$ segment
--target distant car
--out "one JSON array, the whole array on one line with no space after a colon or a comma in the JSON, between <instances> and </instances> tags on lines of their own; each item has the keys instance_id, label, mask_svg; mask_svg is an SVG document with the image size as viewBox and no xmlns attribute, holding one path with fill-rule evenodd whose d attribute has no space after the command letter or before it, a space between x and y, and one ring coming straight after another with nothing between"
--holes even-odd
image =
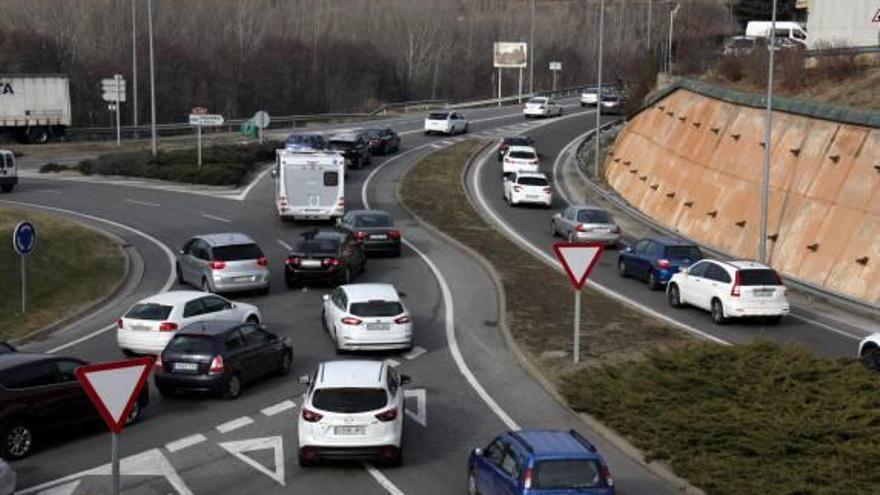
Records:
<instances>
[{"instance_id":1,"label":"distant car","mask_svg":"<svg viewBox=\"0 0 880 495\"><path fill-rule=\"evenodd\" d=\"M374 154L380 154L385 155L400 151L401 141L399 135L390 128L387 127L383 128L369 128L364 130L369 139L370 151Z\"/></svg>"},{"instance_id":2,"label":"distant car","mask_svg":"<svg viewBox=\"0 0 880 495\"><path fill-rule=\"evenodd\" d=\"M606 94L603 91L603 95L599 110L601 114L613 114L617 115L624 111L625 99L623 95L616 91L611 91Z\"/></svg>"},{"instance_id":3,"label":"distant car","mask_svg":"<svg viewBox=\"0 0 880 495\"><path fill-rule=\"evenodd\" d=\"M584 89L580 96L580 106L583 107L592 106L596 106L598 99L598 87L592 86Z\"/></svg>"},{"instance_id":4,"label":"distant car","mask_svg":"<svg viewBox=\"0 0 880 495\"><path fill-rule=\"evenodd\" d=\"M117 345L126 355L143 354L159 355L168 343L180 329L192 323L208 320L226 320L259 324L262 318L260 311L256 306L240 302L232 302L220 296L203 292L178 290L160 293L142 300L131 307L117 322Z\"/></svg>"},{"instance_id":5,"label":"distant car","mask_svg":"<svg viewBox=\"0 0 880 495\"><path fill-rule=\"evenodd\" d=\"M88 424L101 425L101 417L74 374L74 370L89 363L82 360L50 354L20 352L0 355L0 455L9 461L26 457L44 436L48 438L58 430L78 431ZM128 424L137 421L149 403L149 387L144 386L127 419ZM1 481L6 479L6 475L2 475Z\"/></svg>"},{"instance_id":6,"label":"distant car","mask_svg":"<svg viewBox=\"0 0 880 495\"><path fill-rule=\"evenodd\" d=\"M185 327L174 336L157 359L154 374L154 382L161 395L168 396L179 391L213 392L229 399L235 399L240 395L243 385L273 373L284 376L290 372L293 355L293 346L288 338L283 338L254 323L212 320L193 323Z\"/></svg>"},{"instance_id":7,"label":"distant car","mask_svg":"<svg viewBox=\"0 0 880 495\"><path fill-rule=\"evenodd\" d=\"M0 149L0 191L6 193L11 192L18 183L18 178L14 152L8 150Z\"/></svg>"},{"instance_id":8,"label":"distant car","mask_svg":"<svg viewBox=\"0 0 880 495\"><path fill-rule=\"evenodd\" d=\"M17 477L15 472L8 463L0 459L0 495L13 495L16 488Z\"/></svg>"},{"instance_id":9,"label":"distant car","mask_svg":"<svg viewBox=\"0 0 880 495\"><path fill-rule=\"evenodd\" d=\"M726 56L740 56L748 54L757 48L761 46L761 38L750 36L735 36L728 39L723 50L722 54Z\"/></svg>"},{"instance_id":10,"label":"distant car","mask_svg":"<svg viewBox=\"0 0 880 495\"><path fill-rule=\"evenodd\" d=\"M304 132L302 133L290 134L285 141L285 147L289 149L300 150L323 150L327 148L327 141L321 133L315 132Z\"/></svg>"},{"instance_id":11,"label":"distant car","mask_svg":"<svg viewBox=\"0 0 880 495\"><path fill-rule=\"evenodd\" d=\"M662 238L650 238L639 240L619 253L618 260L618 274L623 277L633 277L646 281L650 289L654 290L662 288L669 280L673 274L677 273L681 268L686 267L702 259L702 252L697 245L680 239Z\"/></svg>"},{"instance_id":12,"label":"distant car","mask_svg":"<svg viewBox=\"0 0 880 495\"><path fill-rule=\"evenodd\" d=\"M713 323L720 325L732 318L751 317L763 317L773 324L779 323L781 317L790 313L790 307L786 295L786 288L776 271L766 265L752 261L725 261L704 259L687 268L683 268L672 276L667 285L667 293L669 304L673 307L691 305L711 312Z\"/></svg>"},{"instance_id":13,"label":"distant car","mask_svg":"<svg viewBox=\"0 0 880 495\"><path fill-rule=\"evenodd\" d=\"M553 99L548 97L534 97L526 102L523 111L524 118L537 117L542 117L561 116L563 112L563 106Z\"/></svg>"},{"instance_id":14,"label":"distant car","mask_svg":"<svg viewBox=\"0 0 880 495\"><path fill-rule=\"evenodd\" d=\"M497 152L497 158L499 162L502 161L505 154L509 147L514 146L519 146L532 147L534 142L532 139L526 136L509 136L503 138Z\"/></svg>"},{"instance_id":15,"label":"distant car","mask_svg":"<svg viewBox=\"0 0 880 495\"><path fill-rule=\"evenodd\" d=\"M468 132L468 121L462 115L457 112L451 111L445 111L441 112L432 112L425 118L424 125L424 134L428 135L433 133L437 133L449 135Z\"/></svg>"},{"instance_id":16,"label":"distant car","mask_svg":"<svg viewBox=\"0 0 880 495\"><path fill-rule=\"evenodd\" d=\"M620 242L621 234L621 229L607 210L594 206L575 205L568 207L554 215L551 220L551 232L554 237L562 237L571 242L599 242L608 245L616 245Z\"/></svg>"},{"instance_id":17,"label":"distant car","mask_svg":"<svg viewBox=\"0 0 880 495\"><path fill-rule=\"evenodd\" d=\"M527 172L515 172L505 177L503 185L504 198L510 206L516 206L522 204L535 204L542 205L548 208L552 206L552 189L549 181L545 174L541 173Z\"/></svg>"},{"instance_id":18,"label":"distant car","mask_svg":"<svg viewBox=\"0 0 880 495\"><path fill-rule=\"evenodd\" d=\"M285 280L288 287L293 288L309 283L329 283L333 285L340 285L350 283L355 276L365 271L367 260L364 248L350 233L327 231L318 231L306 235L294 247L287 256L285 270Z\"/></svg>"},{"instance_id":19,"label":"distant car","mask_svg":"<svg viewBox=\"0 0 880 495\"><path fill-rule=\"evenodd\" d=\"M400 375L389 365L381 361L346 360L321 363L313 374L300 379L310 387L303 397L303 402L298 420L299 465L310 466L324 460L352 461L357 460L377 460L385 464L396 466L402 463L402 435L404 415L404 398L403 387L411 381L407 375Z\"/></svg>"},{"instance_id":20,"label":"distant car","mask_svg":"<svg viewBox=\"0 0 880 495\"><path fill-rule=\"evenodd\" d=\"M263 294L268 293L270 288L270 275L267 259L258 245L249 236L239 233L220 233L195 236L188 240L178 252L176 266L177 277L180 284L189 284L206 292L226 292L256 290Z\"/></svg>"},{"instance_id":21,"label":"distant car","mask_svg":"<svg viewBox=\"0 0 880 495\"><path fill-rule=\"evenodd\" d=\"M875 371L880 371L880 333L875 333L863 339L859 345L859 357L862 364L869 369Z\"/></svg>"},{"instance_id":22,"label":"distant car","mask_svg":"<svg viewBox=\"0 0 880 495\"><path fill-rule=\"evenodd\" d=\"M340 231L352 234L356 240L361 242L365 251L368 255L372 253L388 254L399 257L401 253L401 232L395 227L393 217L385 211L379 210L355 210L347 213L338 222L336 228Z\"/></svg>"},{"instance_id":23,"label":"distant car","mask_svg":"<svg viewBox=\"0 0 880 495\"><path fill-rule=\"evenodd\" d=\"M514 146L512 145L507 148L502 160L502 175L517 172L527 172L538 173L540 165L538 152L532 146Z\"/></svg>"},{"instance_id":24,"label":"distant car","mask_svg":"<svg viewBox=\"0 0 880 495\"><path fill-rule=\"evenodd\" d=\"M608 466L596 447L576 431L532 430L509 431L495 438L485 449L477 448L472 451L468 460L467 477L469 495L558 494L587 495L615 495L614 483Z\"/></svg>"},{"instance_id":25,"label":"distant car","mask_svg":"<svg viewBox=\"0 0 880 495\"><path fill-rule=\"evenodd\" d=\"M412 321L408 311L401 301L397 290L391 284L351 284L338 287L323 297L322 321L323 327L334 340L337 352L354 351L411 349L413 345L412 328Z\"/></svg>"},{"instance_id":26,"label":"distant car","mask_svg":"<svg viewBox=\"0 0 880 495\"><path fill-rule=\"evenodd\" d=\"M369 140L365 133L359 131L355 132L347 132L334 135L329 138L328 143L328 149L334 151L341 153L345 160L346 167L358 169L363 168L371 163L371 157Z\"/></svg>"}]
</instances>

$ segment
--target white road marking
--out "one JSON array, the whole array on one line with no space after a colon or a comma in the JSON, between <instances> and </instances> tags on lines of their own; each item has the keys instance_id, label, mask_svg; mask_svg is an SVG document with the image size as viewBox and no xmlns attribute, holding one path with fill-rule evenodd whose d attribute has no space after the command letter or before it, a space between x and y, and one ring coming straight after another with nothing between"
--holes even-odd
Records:
<instances>
[{"instance_id":1,"label":"white road marking","mask_svg":"<svg viewBox=\"0 0 880 495\"><path fill-rule=\"evenodd\" d=\"M405 353L400 356L408 360L413 360L426 353L427 350L419 346L415 346L410 350L406 353Z\"/></svg>"},{"instance_id":2,"label":"white road marking","mask_svg":"<svg viewBox=\"0 0 880 495\"><path fill-rule=\"evenodd\" d=\"M159 207L160 205L161 204L151 202L141 201L128 198L124 200L129 203L146 206L153 207Z\"/></svg>"},{"instance_id":3,"label":"white road marking","mask_svg":"<svg viewBox=\"0 0 880 495\"><path fill-rule=\"evenodd\" d=\"M435 143L431 143L430 146L436 149L441 149L443 146L440 145Z\"/></svg>"},{"instance_id":4,"label":"white road marking","mask_svg":"<svg viewBox=\"0 0 880 495\"><path fill-rule=\"evenodd\" d=\"M211 219L222 222L227 223L232 223L232 221L228 219L205 213L202 213L201 216L205 218Z\"/></svg>"},{"instance_id":5,"label":"white road marking","mask_svg":"<svg viewBox=\"0 0 880 495\"><path fill-rule=\"evenodd\" d=\"M47 189L37 189L39 190L35 190L32 192L41 193L46 193L59 195L63 192L59 190Z\"/></svg>"},{"instance_id":6,"label":"white road marking","mask_svg":"<svg viewBox=\"0 0 880 495\"><path fill-rule=\"evenodd\" d=\"M404 393L405 398L414 398L416 403L416 411L414 412L408 408L404 408L405 414L424 427L427 427L427 416L426 391L423 387L418 389L405 390Z\"/></svg>"},{"instance_id":7,"label":"white road marking","mask_svg":"<svg viewBox=\"0 0 880 495\"><path fill-rule=\"evenodd\" d=\"M295 408L296 406L295 402L290 400L286 400L279 403L262 409L261 413L266 416L273 416L287 410Z\"/></svg>"},{"instance_id":8,"label":"white road marking","mask_svg":"<svg viewBox=\"0 0 880 495\"><path fill-rule=\"evenodd\" d=\"M448 140L444 140L440 142L445 145L450 145L454 144L454 141Z\"/></svg>"},{"instance_id":9,"label":"white road marking","mask_svg":"<svg viewBox=\"0 0 880 495\"><path fill-rule=\"evenodd\" d=\"M79 487L83 480L77 480L70 483L55 487L45 490L39 492L38 495L73 495Z\"/></svg>"},{"instance_id":10,"label":"white road marking","mask_svg":"<svg viewBox=\"0 0 880 495\"><path fill-rule=\"evenodd\" d=\"M254 423L254 420L247 416L242 416L242 417L226 422L216 426L215 429L222 434L224 434L251 424Z\"/></svg>"},{"instance_id":11,"label":"white road marking","mask_svg":"<svg viewBox=\"0 0 880 495\"><path fill-rule=\"evenodd\" d=\"M389 366L393 367L394 368L398 367L401 363L395 359L387 358L384 362Z\"/></svg>"},{"instance_id":12,"label":"white road marking","mask_svg":"<svg viewBox=\"0 0 880 495\"><path fill-rule=\"evenodd\" d=\"M194 434L165 444L165 448L170 452L176 452L203 442L208 438L201 434Z\"/></svg>"},{"instance_id":13,"label":"white road marking","mask_svg":"<svg viewBox=\"0 0 880 495\"><path fill-rule=\"evenodd\" d=\"M237 199L241 201L245 200L248 195L255 186L274 168L270 165L267 169L262 172L249 184L245 188L235 199Z\"/></svg>"},{"instance_id":14,"label":"white road marking","mask_svg":"<svg viewBox=\"0 0 880 495\"><path fill-rule=\"evenodd\" d=\"M283 443L281 435L272 437L256 438L237 441L218 443L219 446L234 456L272 479L281 485L285 487L285 468L283 450ZM243 454L246 452L269 449L271 448L274 452L274 470L269 469L252 458Z\"/></svg>"},{"instance_id":15,"label":"white road marking","mask_svg":"<svg viewBox=\"0 0 880 495\"><path fill-rule=\"evenodd\" d=\"M276 239L277 243L289 251L292 250L292 246L280 239Z\"/></svg>"},{"instance_id":16,"label":"white road marking","mask_svg":"<svg viewBox=\"0 0 880 495\"><path fill-rule=\"evenodd\" d=\"M405 495L405 493L398 488L380 471L371 464L366 464L365 462L364 466L367 471L377 482L377 483L391 495Z\"/></svg>"}]
</instances>

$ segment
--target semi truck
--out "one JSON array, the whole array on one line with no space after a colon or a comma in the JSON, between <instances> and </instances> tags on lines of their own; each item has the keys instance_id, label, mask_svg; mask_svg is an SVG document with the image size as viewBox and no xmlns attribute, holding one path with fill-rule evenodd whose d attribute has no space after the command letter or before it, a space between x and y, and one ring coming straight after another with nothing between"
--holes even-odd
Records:
<instances>
[{"instance_id":1,"label":"semi truck","mask_svg":"<svg viewBox=\"0 0 880 495\"><path fill-rule=\"evenodd\" d=\"M37 144L42 144L63 136L66 130L71 124L71 110L68 78L63 75L0 75L0 133L7 134L22 142Z\"/></svg>"}]
</instances>

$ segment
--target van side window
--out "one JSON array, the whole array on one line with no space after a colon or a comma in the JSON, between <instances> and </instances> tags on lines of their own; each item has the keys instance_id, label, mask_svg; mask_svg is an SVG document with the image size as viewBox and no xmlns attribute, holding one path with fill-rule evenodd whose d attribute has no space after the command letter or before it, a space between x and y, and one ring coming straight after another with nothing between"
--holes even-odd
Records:
<instances>
[{"instance_id":1,"label":"van side window","mask_svg":"<svg viewBox=\"0 0 880 495\"><path fill-rule=\"evenodd\" d=\"M339 181L338 172L325 172L323 175L323 182L324 186L337 186Z\"/></svg>"}]
</instances>

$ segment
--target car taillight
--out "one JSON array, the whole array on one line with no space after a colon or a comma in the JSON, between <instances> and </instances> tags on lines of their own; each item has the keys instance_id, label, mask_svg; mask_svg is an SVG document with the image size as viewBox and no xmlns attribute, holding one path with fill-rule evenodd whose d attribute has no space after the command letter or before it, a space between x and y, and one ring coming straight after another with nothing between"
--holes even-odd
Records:
<instances>
[{"instance_id":1,"label":"car taillight","mask_svg":"<svg viewBox=\"0 0 880 495\"><path fill-rule=\"evenodd\" d=\"M399 324L403 324L410 323L411 319L408 315L404 315L394 320L394 323Z\"/></svg>"},{"instance_id":2,"label":"car taillight","mask_svg":"<svg viewBox=\"0 0 880 495\"><path fill-rule=\"evenodd\" d=\"M741 272L738 270L736 270L734 284L731 290L730 297L740 297L741 294L740 287L742 280Z\"/></svg>"},{"instance_id":3,"label":"car taillight","mask_svg":"<svg viewBox=\"0 0 880 495\"><path fill-rule=\"evenodd\" d=\"M316 422L320 421L324 416L320 414L304 407L303 407L301 411L301 415L304 420L308 422Z\"/></svg>"},{"instance_id":4,"label":"car taillight","mask_svg":"<svg viewBox=\"0 0 880 495\"><path fill-rule=\"evenodd\" d=\"M159 327L159 331L174 331L178 330L178 326L177 323L171 322L166 322L168 321L160 323Z\"/></svg>"},{"instance_id":5,"label":"car taillight","mask_svg":"<svg viewBox=\"0 0 880 495\"><path fill-rule=\"evenodd\" d=\"M362 324L362 320L352 317L345 317L341 319L341 323L348 325L358 325Z\"/></svg>"},{"instance_id":6,"label":"car taillight","mask_svg":"<svg viewBox=\"0 0 880 495\"><path fill-rule=\"evenodd\" d=\"M212 374L220 374L224 372L224 362L222 356L216 355L212 360L210 364L209 373Z\"/></svg>"},{"instance_id":7,"label":"car taillight","mask_svg":"<svg viewBox=\"0 0 880 495\"><path fill-rule=\"evenodd\" d=\"M613 487L614 485L613 479L610 470L608 466L603 464L601 469L602 473L603 478L604 477L606 485L609 487Z\"/></svg>"},{"instance_id":8,"label":"car taillight","mask_svg":"<svg viewBox=\"0 0 880 495\"><path fill-rule=\"evenodd\" d=\"M267 266L268 264L268 262L266 257L261 257L257 259L257 265L260 266Z\"/></svg>"},{"instance_id":9,"label":"car taillight","mask_svg":"<svg viewBox=\"0 0 880 495\"><path fill-rule=\"evenodd\" d=\"M211 269L216 270L220 270L224 269L226 265L226 261L211 261L209 264Z\"/></svg>"},{"instance_id":10,"label":"car taillight","mask_svg":"<svg viewBox=\"0 0 880 495\"><path fill-rule=\"evenodd\" d=\"M278 205L282 207L286 207L288 205L286 197L280 197L278 201Z\"/></svg>"},{"instance_id":11,"label":"car taillight","mask_svg":"<svg viewBox=\"0 0 880 495\"><path fill-rule=\"evenodd\" d=\"M339 266L341 263L340 259L336 258L324 258L322 261L322 265L327 266Z\"/></svg>"},{"instance_id":12,"label":"car taillight","mask_svg":"<svg viewBox=\"0 0 880 495\"><path fill-rule=\"evenodd\" d=\"M390 239L397 239L401 238L401 232L397 230L393 230L388 233Z\"/></svg>"},{"instance_id":13,"label":"car taillight","mask_svg":"<svg viewBox=\"0 0 880 495\"><path fill-rule=\"evenodd\" d=\"M524 487L527 491L528 490L530 489L532 485L533 475L533 469L531 468L527 468L524 474L524 481L523 479Z\"/></svg>"},{"instance_id":14,"label":"car taillight","mask_svg":"<svg viewBox=\"0 0 880 495\"><path fill-rule=\"evenodd\" d=\"M121 318L116 321L116 326L118 329L122 329L124 325L123 322L123 320Z\"/></svg>"},{"instance_id":15,"label":"car taillight","mask_svg":"<svg viewBox=\"0 0 880 495\"><path fill-rule=\"evenodd\" d=\"M584 224L578 224L577 228L575 229L579 232L586 232L586 228Z\"/></svg>"},{"instance_id":16,"label":"car taillight","mask_svg":"<svg viewBox=\"0 0 880 495\"><path fill-rule=\"evenodd\" d=\"M354 233L355 237L358 240L362 240L366 238L367 237L367 233L365 232L359 231Z\"/></svg>"},{"instance_id":17,"label":"car taillight","mask_svg":"<svg viewBox=\"0 0 880 495\"><path fill-rule=\"evenodd\" d=\"M287 265L296 266L300 265L301 261L301 257L291 256L286 259L286 263Z\"/></svg>"},{"instance_id":18,"label":"car taillight","mask_svg":"<svg viewBox=\"0 0 880 495\"><path fill-rule=\"evenodd\" d=\"M530 164L535 165L539 163L537 159L533 159L528 162Z\"/></svg>"},{"instance_id":19,"label":"car taillight","mask_svg":"<svg viewBox=\"0 0 880 495\"><path fill-rule=\"evenodd\" d=\"M659 259L661 260L657 260L657 266L662 269L668 269L671 265L669 261L670 260L663 259Z\"/></svg>"},{"instance_id":20,"label":"car taillight","mask_svg":"<svg viewBox=\"0 0 880 495\"><path fill-rule=\"evenodd\" d=\"M341 208L345 206L345 200L343 199L339 199L337 206Z\"/></svg>"},{"instance_id":21,"label":"car taillight","mask_svg":"<svg viewBox=\"0 0 880 495\"><path fill-rule=\"evenodd\" d=\"M381 421L386 422L396 420L398 413L398 411L396 407L386 411L382 412L375 415L376 418Z\"/></svg>"}]
</instances>

